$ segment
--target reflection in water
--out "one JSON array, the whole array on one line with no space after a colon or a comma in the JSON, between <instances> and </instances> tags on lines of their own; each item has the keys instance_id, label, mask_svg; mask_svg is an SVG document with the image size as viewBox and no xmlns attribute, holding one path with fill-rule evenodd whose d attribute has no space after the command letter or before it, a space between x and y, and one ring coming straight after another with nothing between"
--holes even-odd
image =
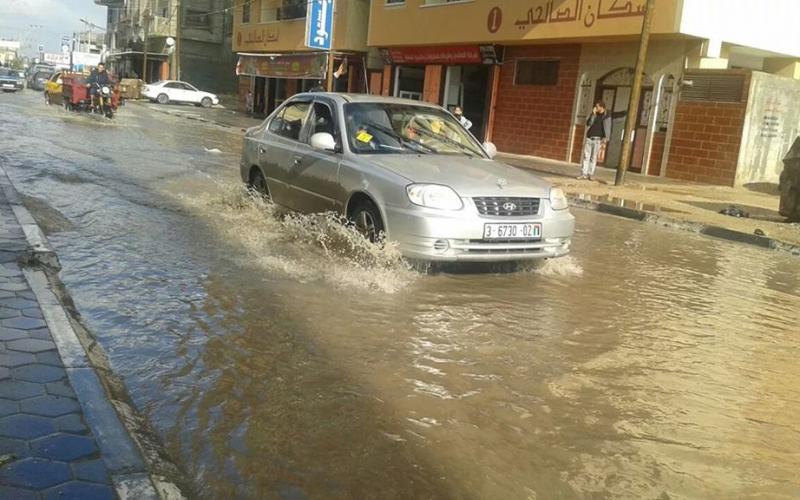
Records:
<instances>
[{"instance_id":1,"label":"reflection in water","mask_svg":"<svg viewBox=\"0 0 800 500\"><path fill-rule=\"evenodd\" d=\"M64 265L63 277L82 313L134 397L206 498L797 498L800 493L800 423L799 322L800 262L787 256L579 210L573 256L513 273L419 275L397 265L390 251L378 259L349 261L319 242L348 241L321 220L285 224L257 207L232 204L211 179L234 178L235 155L201 156L205 146L234 152L237 139L226 142L202 129L185 130L135 115L134 108L119 123L140 124L109 158L39 141L60 132L64 144L75 143L71 130L46 117L30 121L40 134L26 133L27 123L13 122L14 134L0 137L0 149L15 181L27 194L52 205L70 224L55 224L51 237ZM119 129L98 130L98 143L111 143ZM61 158L55 166L43 152ZM14 115L0 113L0 125Z\"/></svg>"}]
</instances>

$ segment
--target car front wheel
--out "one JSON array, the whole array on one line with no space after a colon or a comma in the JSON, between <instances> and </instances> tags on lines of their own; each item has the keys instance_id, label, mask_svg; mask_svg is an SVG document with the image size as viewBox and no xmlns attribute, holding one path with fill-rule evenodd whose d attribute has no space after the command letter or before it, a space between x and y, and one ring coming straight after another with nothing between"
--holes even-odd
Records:
<instances>
[{"instance_id":1,"label":"car front wheel","mask_svg":"<svg viewBox=\"0 0 800 500\"><path fill-rule=\"evenodd\" d=\"M201 101L201 106L205 108L208 108L212 106L212 101L210 98L206 97L204 97Z\"/></svg>"},{"instance_id":2,"label":"car front wheel","mask_svg":"<svg viewBox=\"0 0 800 500\"><path fill-rule=\"evenodd\" d=\"M384 232L384 226L380 212L375 204L367 200L359 202L352 210L349 218L356 230L372 243L378 242Z\"/></svg>"},{"instance_id":3,"label":"car front wheel","mask_svg":"<svg viewBox=\"0 0 800 500\"><path fill-rule=\"evenodd\" d=\"M157 101L158 103L163 105L168 103L169 102L169 98L166 94L162 93L157 96Z\"/></svg>"}]
</instances>

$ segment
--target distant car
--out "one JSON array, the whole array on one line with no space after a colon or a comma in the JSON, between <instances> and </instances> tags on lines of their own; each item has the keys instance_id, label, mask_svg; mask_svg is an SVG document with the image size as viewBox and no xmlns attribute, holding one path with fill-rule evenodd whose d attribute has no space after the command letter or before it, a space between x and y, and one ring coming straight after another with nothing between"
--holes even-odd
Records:
<instances>
[{"instance_id":1,"label":"distant car","mask_svg":"<svg viewBox=\"0 0 800 500\"><path fill-rule=\"evenodd\" d=\"M28 88L40 91L44 91L46 86L47 81L52 77L53 73L52 71L38 71L32 75L28 80Z\"/></svg>"},{"instance_id":2,"label":"distant car","mask_svg":"<svg viewBox=\"0 0 800 500\"><path fill-rule=\"evenodd\" d=\"M218 97L211 93L202 91L187 83L179 81L167 80L149 84L145 86L143 94L147 98L160 104L166 104L170 102L175 102L190 103L208 108L219 103Z\"/></svg>"},{"instance_id":3,"label":"distant car","mask_svg":"<svg viewBox=\"0 0 800 500\"><path fill-rule=\"evenodd\" d=\"M25 75L28 86L28 88L34 88L34 82L36 78L36 74L41 72L50 74L51 75L57 71L56 67L54 65L39 63L31 66L27 69Z\"/></svg>"},{"instance_id":4,"label":"distant car","mask_svg":"<svg viewBox=\"0 0 800 500\"><path fill-rule=\"evenodd\" d=\"M310 93L292 96L260 125L247 130L240 165L243 182L284 208L309 213L332 211L342 214L370 241L380 240L380 234L397 243L404 257L427 261L497 262L559 257L568 254L575 224L564 192L532 174L491 159L497 150L491 143L480 144L449 112L439 106L402 99L354 94Z\"/></svg>"},{"instance_id":5,"label":"distant car","mask_svg":"<svg viewBox=\"0 0 800 500\"><path fill-rule=\"evenodd\" d=\"M63 105L63 72L58 71L51 76L45 84L44 93L45 103L50 104Z\"/></svg>"},{"instance_id":6,"label":"distant car","mask_svg":"<svg viewBox=\"0 0 800 500\"><path fill-rule=\"evenodd\" d=\"M8 68L0 68L0 89L4 92L15 92L24 89L25 86L24 73Z\"/></svg>"}]
</instances>

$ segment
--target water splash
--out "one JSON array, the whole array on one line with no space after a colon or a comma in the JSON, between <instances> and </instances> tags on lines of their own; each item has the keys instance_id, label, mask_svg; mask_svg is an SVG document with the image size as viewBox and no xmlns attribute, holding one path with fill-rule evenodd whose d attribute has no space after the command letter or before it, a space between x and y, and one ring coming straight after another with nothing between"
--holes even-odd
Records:
<instances>
[{"instance_id":1,"label":"water splash","mask_svg":"<svg viewBox=\"0 0 800 500\"><path fill-rule=\"evenodd\" d=\"M305 282L324 280L338 287L366 289L394 293L408 286L418 275L404 259L395 243L387 242L377 245L370 243L339 214L333 212L314 214L283 213L275 205L260 197L254 196L242 184L222 184L212 193L180 197L184 202L211 214L212 224L227 237L240 244L250 259L266 269L279 272L292 278Z\"/></svg>"},{"instance_id":2,"label":"water splash","mask_svg":"<svg viewBox=\"0 0 800 500\"><path fill-rule=\"evenodd\" d=\"M528 271L544 276L570 276L579 277L583 276L584 269L575 257L569 255L555 259L550 259L542 261L538 261L531 263Z\"/></svg>"}]
</instances>

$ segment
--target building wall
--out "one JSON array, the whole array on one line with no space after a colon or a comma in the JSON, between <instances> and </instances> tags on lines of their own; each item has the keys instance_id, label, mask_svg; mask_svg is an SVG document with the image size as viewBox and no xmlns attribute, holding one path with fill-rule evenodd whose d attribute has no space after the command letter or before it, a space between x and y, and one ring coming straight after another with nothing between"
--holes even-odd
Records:
<instances>
[{"instance_id":1,"label":"building wall","mask_svg":"<svg viewBox=\"0 0 800 500\"><path fill-rule=\"evenodd\" d=\"M595 37L620 36L635 37L641 32L642 12L645 0L626 1L631 13L612 12L613 1L604 2L577 0L497 0L490 2L475 1L431 4L425 0L406 0L403 4L387 5L385 0L372 1L368 45L381 47L419 45L496 43L500 44L549 40L579 41ZM652 29L655 34L677 33L680 0L657 0Z\"/></svg>"},{"instance_id":2,"label":"building wall","mask_svg":"<svg viewBox=\"0 0 800 500\"><path fill-rule=\"evenodd\" d=\"M749 87L749 73L746 75L744 96L741 102L697 102L678 100L673 127L674 127L668 160L666 177L703 183L733 186L735 182L747 105L747 94Z\"/></svg>"},{"instance_id":3,"label":"building wall","mask_svg":"<svg viewBox=\"0 0 800 500\"><path fill-rule=\"evenodd\" d=\"M577 79L581 46L576 44L563 45L536 45L507 47L504 63L501 70L495 112L495 121L492 139L499 151L563 160L567 154ZM560 62L558 81L555 86L514 85L515 61L526 58L558 58Z\"/></svg>"},{"instance_id":4,"label":"building wall","mask_svg":"<svg viewBox=\"0 0 800 500\"><path fill-rule=\"evenodd\" d=\"M262 2L270 13L281 6L281 0L252 0L250 23L242 24L242 3L237 1L233 23L233 50L237 52L273 52L310 51L304 44L306 18L276 21L261 21ZM334 50L343 51L365 52L367 50L366 39L367 27L369 19L369 0L348 0L335 2L333 46Z\"/></svg>"},{"instance_id":5,"label":"building wall","mask_svg":"<svg viewBox=\"0 0 800 500\"><path fill-rule=\"evenodd\" d=\"M796 80L764 73L754 72L751 77L751 82L739 164L735 180L737 185L752 183L778 183L780 174L783 169L783 159L800 131L800 83Z\"/></svg>"}]
</instances>

